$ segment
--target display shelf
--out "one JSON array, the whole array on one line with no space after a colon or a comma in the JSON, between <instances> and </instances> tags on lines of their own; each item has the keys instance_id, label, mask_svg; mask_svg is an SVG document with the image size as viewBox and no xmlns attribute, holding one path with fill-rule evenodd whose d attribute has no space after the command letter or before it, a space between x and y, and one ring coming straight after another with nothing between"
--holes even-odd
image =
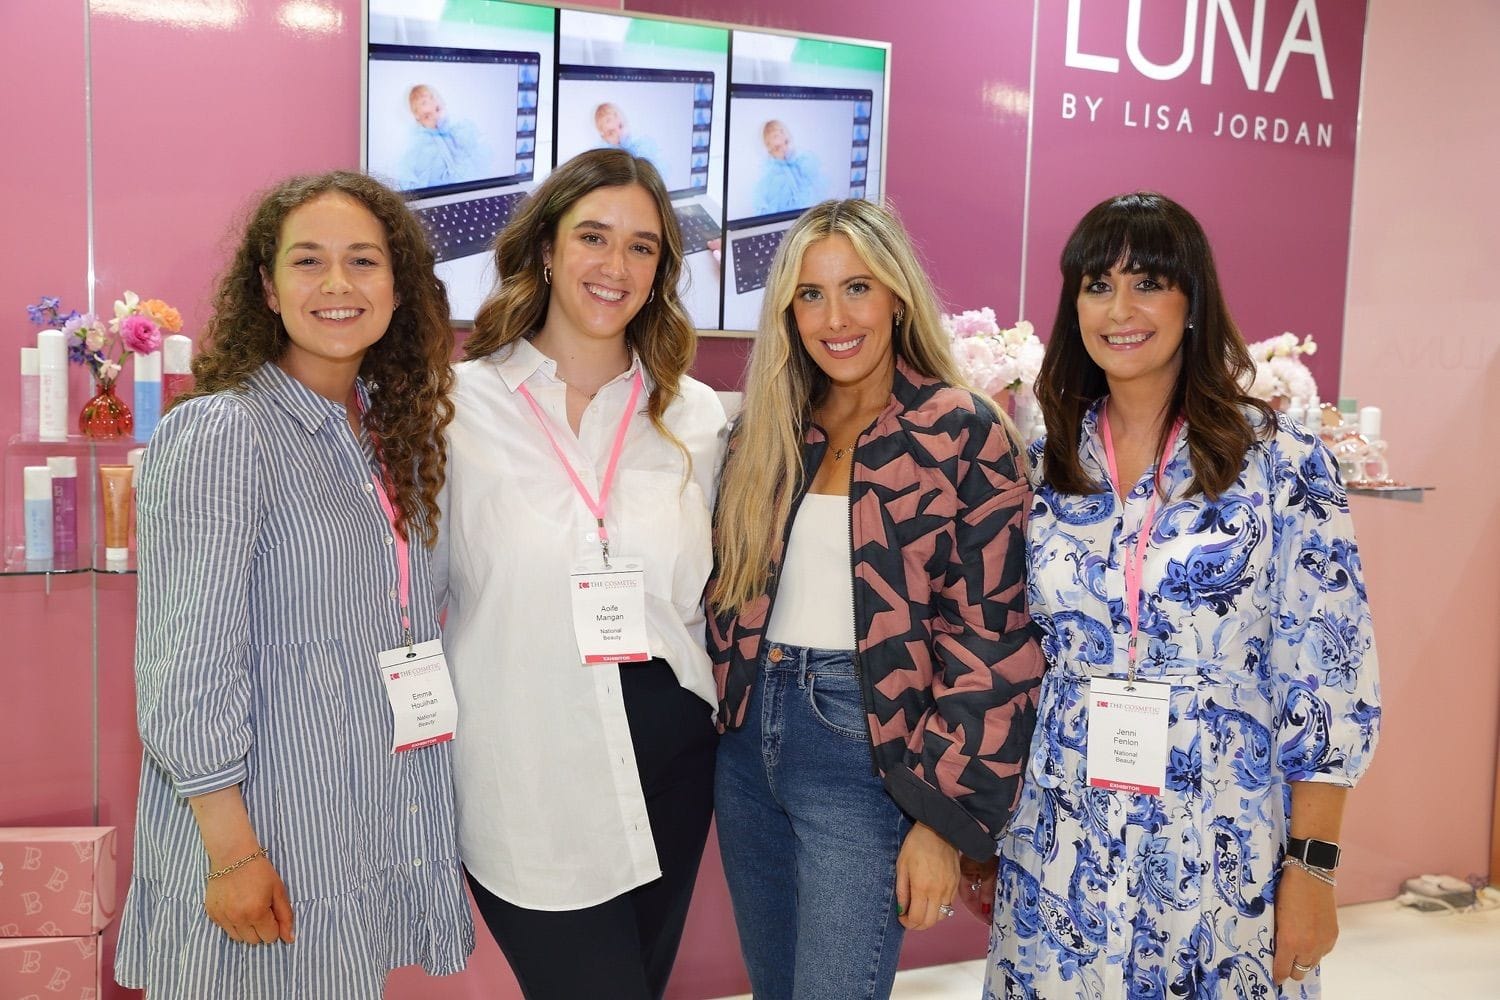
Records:
<instances>
[{"instance_id":1,"label":"display shelf","mask_svg":"<svg viewBox=\"0 0 1500 1000\"><path fill-rule=\"evenodd\" d=\"M0 576L47 576L86 573L134 573L135 567L133 547L126 563L106 563L104 557L98 469L102 466L127 464L129 453L143 444L130 438L100 441L73 434L61 441L45 441L14 436L4 445L3 484L0 496ZM23 473L26 466L44 465L53 457L77 458L77 554L38 561L25 559Z\"/></svg>"},{"instance_id":2,"label":"display shelf","mask_svg":"<svg viewBox=\"0 0 1500 1000\"><path fill-rule=\"evenodd\" d=\"M1422 502L1425 493L1436 490L1436 486L1417 486L1400 484L1374 486L1346 486L1347 493L1352 496L1362 496L1383 498L1416 503Z\"/></svg>"}]
</instances>

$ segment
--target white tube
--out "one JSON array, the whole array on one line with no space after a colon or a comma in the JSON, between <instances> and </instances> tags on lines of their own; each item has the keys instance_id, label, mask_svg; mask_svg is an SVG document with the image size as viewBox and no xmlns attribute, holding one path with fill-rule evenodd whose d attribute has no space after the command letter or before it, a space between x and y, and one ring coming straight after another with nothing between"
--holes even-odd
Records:
<instances>
[{"instance_id":1,"label":"white tube","mask_svg":"<svg viewBox=\"0 0 1500 1000\"><path fill-rule=\"evenodd\" d=\"M36 337L39 354L39 439L45 441L66 441L68 420L67 349L64 333L59 330L50 329L40 331Z\"/></svg>"}]
</instances>

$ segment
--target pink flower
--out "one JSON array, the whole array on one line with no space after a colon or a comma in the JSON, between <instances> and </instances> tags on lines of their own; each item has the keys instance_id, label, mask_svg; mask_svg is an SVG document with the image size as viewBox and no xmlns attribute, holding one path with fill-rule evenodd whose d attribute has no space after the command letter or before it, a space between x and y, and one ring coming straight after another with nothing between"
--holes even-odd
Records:
<instances>
[{"instance_id":1,"label":"pink flower","mask_svg":"<svg viewBox=\"0 0 1500 1000\"><path fill-rule=\"evenodd\" d=\"M150 317L136 314L124 317L120 322L120 336L126 349L136 354L148 354L156 351L161 347L162 335L159 326Z\"/></svg>"}]
</instances>

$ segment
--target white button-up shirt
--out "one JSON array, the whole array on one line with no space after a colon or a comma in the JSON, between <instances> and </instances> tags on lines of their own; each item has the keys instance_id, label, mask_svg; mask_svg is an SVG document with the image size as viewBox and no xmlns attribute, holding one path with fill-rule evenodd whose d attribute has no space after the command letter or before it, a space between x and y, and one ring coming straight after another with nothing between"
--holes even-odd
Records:
<instances>
[{"instance_id":1,"label":"white button-up shirt","mask_svg":"<svg viewBox=\"0 0 1500 1000\"><path fill-rule=\"evenodd\" d=\"M438 588L449 596L445 643L461 713L454 750L461 858L472 875L492 893L517 906L543 910L568 910L598 904L660 876L620 687L620 665L582 665L572 626L568 578L575 563L600 556L597 525L519 389L524 384L552 423L553 437L595 499L639 362L602 388L583 414L576 438L566 423L566 385L557 377L555 363L524 340L481 360L457 364L443 516ZM711 389L686 376L663 421L691 455L690 471L681 450L655 430L646 413L649 376L625 441L605 519L613 558L639 558L645 565L647 631L651 653L668 661L683 687L702 697L706 714L717 702L705 644L701 596L712 565L710 514L726 424L723 408Z\"/></svg>"}]
</instances>

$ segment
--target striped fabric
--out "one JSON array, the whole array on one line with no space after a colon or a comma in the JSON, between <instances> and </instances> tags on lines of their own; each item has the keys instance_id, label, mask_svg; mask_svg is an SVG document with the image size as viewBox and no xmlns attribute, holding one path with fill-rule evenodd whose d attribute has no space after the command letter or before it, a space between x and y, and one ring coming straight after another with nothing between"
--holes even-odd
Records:
<instances>
[{"instance_id":1,"label":"striped fabric","mask_svg":"<svg viewBox=\"0 0 1500 1000\"><path fill-rule=\"evenodd\" d=\"M461 970L475 940L456 850L449 745L392 755L392 721L376 662L377 651L400 643L395 557L388 524L374 497L369 456L350 434L342 409L268 364L239 392L191 400L164 417L141 466L139 488L138 722L146 751L142 769L133 876L122 916L115 977L123 985L148 988L150 1000L354 1000L380 997L388 969L418 962L435 975ZM205 855L185 797L241 783L252 824L287 886L295 916L296 943L252 947L232 941L203 914ZM418 642L438 637L426 548L413 541L411 625Z\"/></svg>"}]
</instances>

